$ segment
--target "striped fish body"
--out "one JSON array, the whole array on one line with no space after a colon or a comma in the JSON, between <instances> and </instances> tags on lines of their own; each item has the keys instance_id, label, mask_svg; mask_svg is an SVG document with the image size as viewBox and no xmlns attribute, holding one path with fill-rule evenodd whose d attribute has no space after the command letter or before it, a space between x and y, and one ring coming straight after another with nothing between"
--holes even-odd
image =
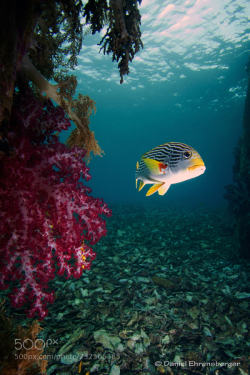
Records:
<instances>
[{"instance_id":1,"label":"striped fish body","mask_svg":"<svg viewBox=\"0 0 250 375\"><path fill-rule=\"evenodd\" d=\"M146 184L152 184L152 187L148 191L146 195L147 196L151 195L157 191L159 195L164 195L169 188L171 184L178 183L201 175L205 170L205 166L203 161L199 154L191 147L185 144L176 142L167 142L169 143L162 144L143 154L140 160L136 165L136 188L139 180L138 190L140 191Z\"/></svg>"}]
</instances>

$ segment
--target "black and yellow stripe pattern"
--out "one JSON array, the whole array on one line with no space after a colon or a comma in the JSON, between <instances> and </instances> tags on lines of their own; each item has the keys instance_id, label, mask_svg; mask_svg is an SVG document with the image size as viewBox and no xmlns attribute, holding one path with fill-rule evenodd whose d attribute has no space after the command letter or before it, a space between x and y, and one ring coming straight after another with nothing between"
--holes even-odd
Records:
<instances>
[{"instance_id":1,"label":"black and yellow stripe pattern","mask_svg":"<svg viewBox=\"0 0 250 375\"><path fill-rule=\"evenodd\" d=\"M168 162L170 167L174 167L179 161L185 158L185 153L189 153L189 158L192 154L192 147L189 146L185 144L177 142L169 142L158 146L149 151L142 155L142 158L148 158L156 160L160 162Z\"/></svg>"},{"instance_id":2,"label":"black and yellow stripe pattern","mask_svg":"<svg viewBox=\"0 0 250 375\"><path fill-rule=\"evenodd\" d=\"M179 161L192 156L193 148L185 144L177 142L169 142L158 146L147 152L142 155L141 161L136 163L136 175L148 175L149 163L152 171L154 169L153 162L154 160L161 163L165 163L167 165L171 168L176 167ZM148 158L150 161L147 162Z\"/></svg>"}]
</instances>

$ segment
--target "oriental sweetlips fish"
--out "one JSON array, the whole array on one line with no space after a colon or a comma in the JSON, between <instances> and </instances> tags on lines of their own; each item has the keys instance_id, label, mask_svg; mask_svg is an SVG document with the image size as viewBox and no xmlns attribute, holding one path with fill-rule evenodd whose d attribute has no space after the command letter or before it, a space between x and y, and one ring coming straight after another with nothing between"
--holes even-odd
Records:
<instances>
[{"instance_id":1,"label":"oriental sweetlips fish","mask_svg":"<svg viewBox=\"0 0 250 375\"><path fill-rule=\"evenodd\" d=\"M198 176L204 173L206 168L202 159L198 152L191 147L185 144L177 142L170 142L163 144L156 147L142 155L140 161L136 163L136 189L139 180L138 190L140 191L146 184L153 184L147 192L145 196L149 196L157 191L159 195L164 195L172 184L178 183Z\"/></svg>"}]
</instances>

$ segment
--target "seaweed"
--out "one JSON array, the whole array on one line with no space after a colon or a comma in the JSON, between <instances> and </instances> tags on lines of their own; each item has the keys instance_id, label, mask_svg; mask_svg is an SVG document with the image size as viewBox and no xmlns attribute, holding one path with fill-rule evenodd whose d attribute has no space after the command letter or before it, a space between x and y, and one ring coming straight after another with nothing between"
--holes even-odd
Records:
<instances>
[{"instance_id":1,"label":"seaweed","mask_svg":"<svg viewBox=\"0 0 250 375\"><path fill-rule=\"evenodd\" d=\"M132 62L135 55L143 46L140 29L141 17L138 8L138 4L140 4L142 0L109 0L109 6L106 0L89 0L84 8L84 16L86 16L86 22L91 24L91 28L92 34L99 33L106 23L108 26L106 32L99 44L101 46L100 50L105 54L112 54L112 61L117 61L120 74L120 83L123 83L123 76L129 73L129 62Z\"/></svg>"}]
</instances>

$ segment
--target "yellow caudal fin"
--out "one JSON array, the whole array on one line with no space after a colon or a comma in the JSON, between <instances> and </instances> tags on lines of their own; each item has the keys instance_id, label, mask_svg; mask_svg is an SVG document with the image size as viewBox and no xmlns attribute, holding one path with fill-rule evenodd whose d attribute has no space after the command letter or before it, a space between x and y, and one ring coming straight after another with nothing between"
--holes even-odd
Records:
<instances>
[{"instance_id":1,"label":"yellow caudal fin","mask_svg":"<svg viewBox=\"0 0 250 375\"><path fill-rule=\"evenodd\" d=\"M158 161L153 159L147 158L143 158L143 160L145 164L152 174L153 173L158 174L160 169L160 164L162 164Z\"/></svg>"},{"instance_id":2,"label":"yellow caudal fin","mask_svg":"<svg viewBox=\"0 0 250 375\"><path fill-rule=\"evenodd\" d=\"M152 185L148 191L147 190L146 196L149 196L155 193L164 183L163 181L162 183L154 184L153 187Z\"/></svg>"},{"instance_id":3,"label":"yellow caudal fin","mask_svg":"<svg viewBox=\"0 0 250 375\"><path fill-rule=\"evenodd\" d=\"M158 189L158 194L160 195L164 195L167 191L169 188L171 186L165 183Z\"/></svg>"}]
</instances>

